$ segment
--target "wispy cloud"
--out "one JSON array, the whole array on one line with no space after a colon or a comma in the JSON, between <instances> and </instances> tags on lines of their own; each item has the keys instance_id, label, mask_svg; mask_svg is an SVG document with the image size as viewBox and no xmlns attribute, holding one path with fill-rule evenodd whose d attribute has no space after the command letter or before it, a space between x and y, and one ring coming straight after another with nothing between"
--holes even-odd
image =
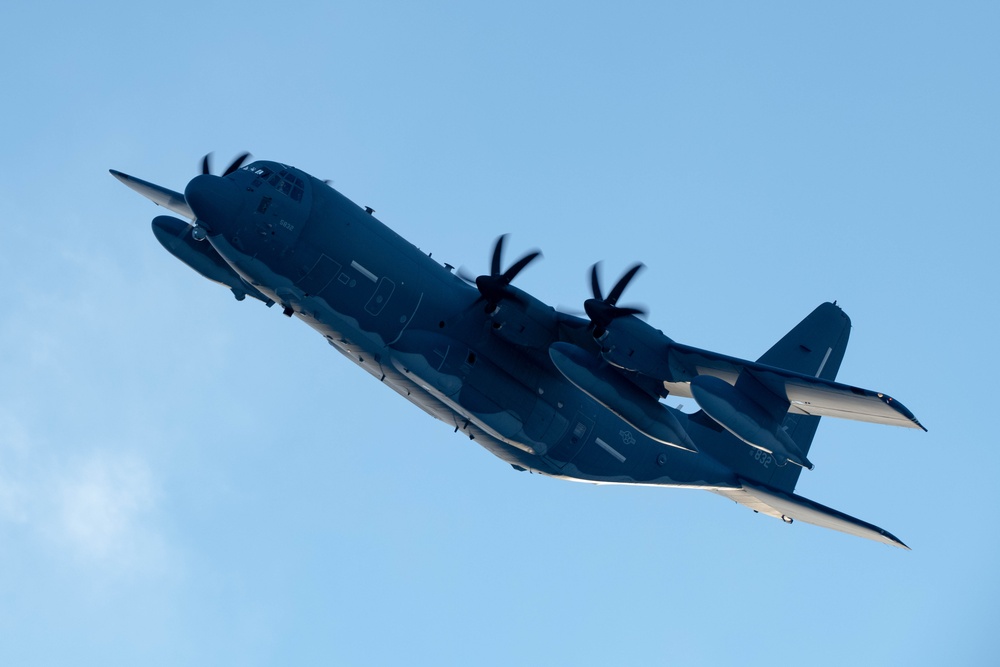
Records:
<instances>
[{"instance_id":1,"label":"wispy cloud","mask_svg":"<svg viewBox=\"0 0 1000 667\"><path fill-rule=\"evenodd\" d=\"M146 529L144 519L154 508L156 493L150 472L145 463L132 455L114 457L107 454L95 454L59 476L55 486L56 518L59 536L71 545L76 553L87 558L102 560L129 561L150 546L145 544L151 536Z\"/></svg>"},{"instance_id":2,"label":"wispy cloud","mask_svg":"<svg viewBox=\"0 0 1000 667\"><path fill-rule=\"evenodd\" d=\"M7 410L0 410L0 531L10 545L24 539L32 542L30 551L39 547L48 552L57 560L66 559L87 569L96 568L135 572L162 569L166 563L166 546L158 528L159 485L147 462L137 453L113 442L104 448L83 445L81 451L71 453L48 446L44 431L33 439L29 428L20 417Z\"/></svg>"}]
</instances>

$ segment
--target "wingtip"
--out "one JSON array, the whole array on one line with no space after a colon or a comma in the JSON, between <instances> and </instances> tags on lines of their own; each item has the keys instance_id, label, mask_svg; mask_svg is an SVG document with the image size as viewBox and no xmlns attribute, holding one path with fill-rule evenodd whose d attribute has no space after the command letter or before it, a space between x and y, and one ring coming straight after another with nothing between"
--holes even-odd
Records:
<instances>
[{"instance_id":1,"label":"wingtip","mask_svg":"<svg viewBox=\"0 0 1000 667\"><path fill-rule=\"evenodd\" d=\"M913 551L910 547L901 540L887 531L880 529L879 530L880 533L891 546L899 547L908 551Z\"/></svg>"},{"instance_id":2,"label":"wingtip","mask_svg":"<svg viewBox=\"0 0 1000 667\"><path fill-rule=\"evenodd\" d=\"M189 219L194 219L194 215L187 204L183 193L174 191L167 188L129 175L113 169L109 169L110 173L129 188L157 204Z\"/></svg>"}]
</instances>

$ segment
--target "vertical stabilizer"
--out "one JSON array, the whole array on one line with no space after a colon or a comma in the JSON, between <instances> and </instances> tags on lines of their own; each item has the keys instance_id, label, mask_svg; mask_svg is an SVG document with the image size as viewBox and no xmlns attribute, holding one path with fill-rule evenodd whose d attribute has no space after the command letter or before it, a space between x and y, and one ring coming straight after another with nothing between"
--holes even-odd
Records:
<instances>
[{"instance_id":1,"label":"vertical stabilizer","mask_svg":"<svg viewBox=\"0 0 1000 667\"><path fill-rule=\"evenodd\" d=\"M835 380L845 354L849 338L851 326L850 318L835 303L823 303L759 358L758 363L828 380ZM789 414L785 417L783 428L803 453L807 455L821 417ZM793 492L802 469L794 465L787 465L777 469L769 481L770 486L788 492Z\"/></svg>"},{"instance_id":2,"label":"vertical stabilizer","mask_svg":"<svg viewBox=\"0 0 1000 667\"><path fill-rule=\"evenodd\" d=\"M835 380L845 353L850 333L851 323L846 313L833 303L824 303L818 307L764 354L758 359L758 363L823 379Z\"/></svg>"},{"instance_id":3,"label":"vertical stabilizer","mask_svg":"<svg viewBox=\"0 0 1000 667\"><path fill-rule=\"evenodd\" d=\"M786 445L782 447L759 442L751 446L745 437L734 435L737 431L723 427L726 421L724 412L711 417L704 409L691 415L687 427L699 448L736 472L742 479L786 493L793 493L803 466L809 467L808 452L820 420L819 416L784 412L788 407L783 388L774 391L774 403L772 407L774 436ZM745 388L761 377L766 379L766 366L831 381L835 379L846 351L851 325L848 316L835 304L825 303L819 306L773 346L759 359L754 371L737 379L735 389ZM759 402L759 398L770 396L766 385L740 394ZM782 465L781 458L790 459Z\"/></svg>"}]
</instances>

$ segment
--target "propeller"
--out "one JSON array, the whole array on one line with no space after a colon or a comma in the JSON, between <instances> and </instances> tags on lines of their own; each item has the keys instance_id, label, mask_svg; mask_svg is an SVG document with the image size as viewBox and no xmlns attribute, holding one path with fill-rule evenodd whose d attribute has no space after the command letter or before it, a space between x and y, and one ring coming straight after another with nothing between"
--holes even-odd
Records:
<instances>
[{"instance_id":1,"label":"propeller","mask_svg":"<svg viewBox=\"0 0 1000 667\"><path fill-rule=\"evenodd\" d=\"M247 159L251 157L250 152L244 152L236 157L233 162L229 165L223 173L222 176L227 176L240 168ZM204 176L212 173L211 166L212 153L208 153L203 157L201 165L201 172Z\"/></svg>"},{"instance_id":2,"label":"propeller","mask_svg":"<svg viewBox=\"0 0 1000 667\"><path fill-rule=\"evenodd\" d=\"M206 224L201 220L195 220L192 225L191 234L193 239L197 241L202 241L208 236L208 229ZM246 160L252 156L249 152L243 152L234 159L224 171L221 177L225 177L231 174L241 167ZM207 175L212 175L212 170L211 166L212 158L212 153L210 152L203 157L201 163L201 176L195 178L200 178ZM186 200L188 189L184 191ZM189 182L188 188L192 187Z\"/></svg>"},{"instance_id":3,"label":"propeller","mask_svg":"<svg viewBox=\"0 0 1000 667\"><path fill-rule=\"evenodd\" d=\"M609 325L616 319L631 315L645 314L645 310L635 307L625 307L617 306L617 302L629 283L644 266L642 263L637 263L630 267L614 286L606 298L602 294L598 273L599 263L595 263L591 269L591 283L593 298L586 300L584 304L585 310L593 325L595 338L603 337Z\"/></svg>"},{"instance_id":4,"label":"propeller","mask_svg":"<svg viewBox=\"0 0 1000 667\"><path fill-rule=\"evenodd\" d=\"M504 241L507 235L499 236L494 245L492 257L490 274L478 276L474 281L480 293L480 298L486 302L486 313L492 313L502 299L520 300L508 288L515 277L530 263L541 255L540 251L531 251L522 257L506 270L501 272L502 250Z\"/></svg>"}]
</instances>

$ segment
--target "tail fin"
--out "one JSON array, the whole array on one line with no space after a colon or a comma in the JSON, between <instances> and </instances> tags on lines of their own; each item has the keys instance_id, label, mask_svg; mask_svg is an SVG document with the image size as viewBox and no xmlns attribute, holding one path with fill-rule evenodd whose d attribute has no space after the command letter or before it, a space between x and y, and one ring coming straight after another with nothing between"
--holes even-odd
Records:
<instances>
[{"instance_id":1,"label":"tail fin","mask_svg":"<svg viewBox=\"0 0 1000 667\"><path fill-rule=\"evenodd\" d=\"M827 380L834 380L845 354L851 326L849 317L834 303L824 303L818 307L764 354L757 363ZM734 470L743 479L786 493L793 493L802 469L799 465L789 464L781 466L724 430L700 410L689 417L693 426L701 426L716 433L705 433L697 441L702 449ZM820 419L816 415L786 414L781 427L791 438L802 454L803 458L807 456Z\"/></svg>"},{"instance_id":2,"label":"tail fin","mask_svg":"<svg viewBox=\"0 0 1000 667\"><path fill-rule=\"evenodd\" d=\"M851 325L849 317L835 303L824 303L818 307L764 354L758 359L759 363L827 380L835 380L845 353L849 337Z\"/></svg>"},{"instance_id":3,"label":"tail fin","mask_svg":"<svg viewBox=\"0 0 1000 667\"><path fill-rule=\"evenodd\" d=\"M802 468L796 465L786 465L782 467L753 465L760 462L760 458L746 458L734 469L741 478L739 488L715 489L714 492L761 513L780 518L789 523L797 520L906 549L910 548L892 534L876 526L793 493ZM835 304L825 303L818 307L758 360L761 364L831 381L835 380L846 350L851 326L849 317ZM820 416L787 414L781 426L804 454L808 453ZM910 419L919 427L919 422L909 414ZM720 437L730 435L723 432Z\"/></svg>"},{"instance_id":4,"label":"tail fin","mask_svg":"<svg viewBox=\"0 0 1000 667\"><path fill-rule=\"evenodd\" d=\"M845 354L849 338L851 326L850 318L834 303L824 303L819 306L757 360L759 363L828 380L835 380ZM807 455L821 417L789 414L784 420L783 427L805 456ZM794 492L802 468L792 464L777 469L768 484L781 491Z\"/></svg>"}]
</instances>

